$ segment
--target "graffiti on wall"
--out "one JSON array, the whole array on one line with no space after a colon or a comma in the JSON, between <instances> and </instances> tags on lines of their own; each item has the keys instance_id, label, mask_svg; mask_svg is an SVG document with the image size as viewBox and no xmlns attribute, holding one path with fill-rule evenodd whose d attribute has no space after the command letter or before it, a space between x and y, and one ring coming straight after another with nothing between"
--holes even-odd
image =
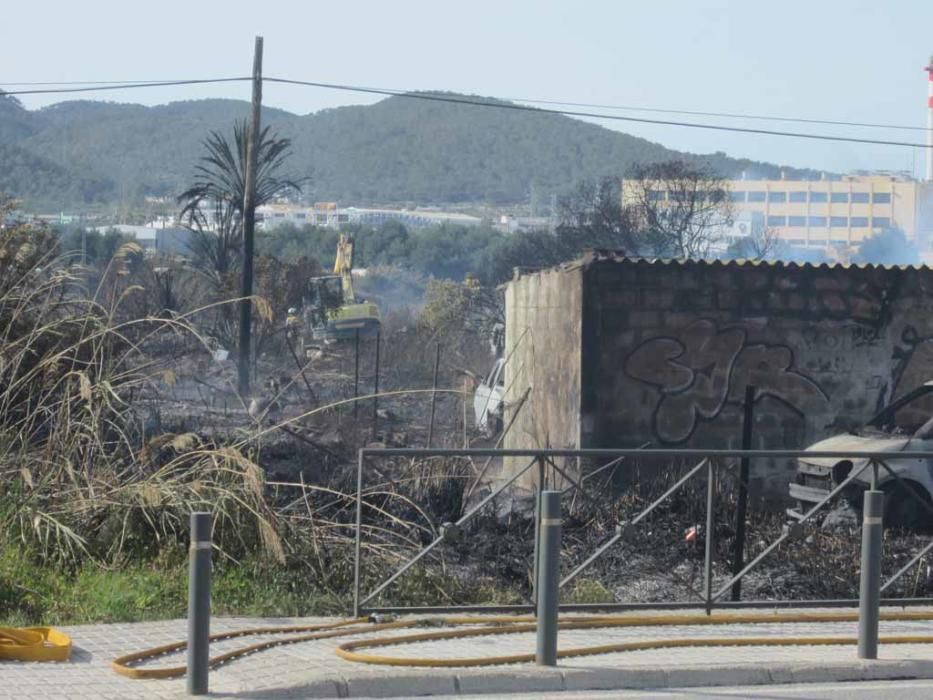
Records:
<instances>
[{"instance_id":1,"label":"graffiti on wall","mask_svg":"<svg viewBox=\"0 0 933 700\"><path fill-rule=\"evenodd\" d=\"M933 336L922 335L913 325L907 325L902 329L899 343L895 345L892 355L892 371L890 392L883 390L878 399L879 410L884 404L933 379Z\"/></svg>"},{"instance_id":2,"label":"graffiti on wall","mask_svg":"<svg viewBox=\"0 0 933 700\"><path fill-rule=\"evenodd\" d=\"M728 404L741 405L747 383L756 386L756 401L766 396L778 401L800 416L828 413L830 399L815 381L795 369L793 351L789 346L781 344L749 343L745 329L738 327L719 328L713 321L702 319L691 324L673 336L661 336L648 339L635 348L626 359L624 369L628 377L657 389L657 396L652 415L654 435L663 443L674 444L688 440L701 422L716 420Z\"/></svg>"}]
</instances>

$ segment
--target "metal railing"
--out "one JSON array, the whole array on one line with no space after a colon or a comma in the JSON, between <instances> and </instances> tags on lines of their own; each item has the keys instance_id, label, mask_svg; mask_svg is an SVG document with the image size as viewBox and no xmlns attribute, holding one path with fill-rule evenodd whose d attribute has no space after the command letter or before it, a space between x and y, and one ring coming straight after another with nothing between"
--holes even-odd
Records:
<instances>
[{"instance_id":1,"label":"metal railing","mask_svg":"<svg viewBox=\"0 0 933 700\"><path fill-rule=\"evenodd\" d=\"M662 494L630 519L618 523L614 534L559 582L562 589L615 545L635 535L639 524L692 480L705 474L706 486L704 576L702 592L694 590L697 601L661 601L654 603L611 603L561 605L562 610L614 610L640 608L680 608L702 606L709 612L713 607L840 607L857 605L858 599L808 600L722 600L728 592L782 544L801 535L803 525L848 488L865 470L871 470L870 484L873 490L880 482L881 471L920 503L933 519L933 505L908 482L903 480L888 463L897 459L933 460L933 452L872 452L850 451L655 449L493 449L365 448L359 451L357 474L355 550L353 604L354 615L376 612L410 612L425 613L459 611L534 611L534 605L375 606L370 604L402 576L444 542L452 540L462 526L478 515L487 505L536 467L535 494L535 545L533 582L537 580L540 497L550 471L569 484L561 493L584 492L586 480L613 467L623 466L627 460L674 459L699 461ZM362 534L366 465L369 460L399 457L414 458L440 457L463 458L517 458L529 460L454 522L443 525L435 538L370 591L362 592ZM844 478L795 522L787 523L779 536L716 589L713 578L715 495L717 478L748 461L759 459L796 459L801 458L858 461ZM587 460L610 459L586 475L575 476L555 463L556 458ZM933 549L933 538L911 560L880 586L882 594ZM893 598L880 602L901 605L933 603L933 598Z\"/></svg>"}]
</instances>

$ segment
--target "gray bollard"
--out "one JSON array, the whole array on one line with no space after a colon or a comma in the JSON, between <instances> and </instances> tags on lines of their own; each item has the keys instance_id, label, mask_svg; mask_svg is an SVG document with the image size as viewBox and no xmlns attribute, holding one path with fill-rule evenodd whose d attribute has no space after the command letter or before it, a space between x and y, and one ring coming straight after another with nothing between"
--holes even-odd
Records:
<instances>
[{"instance_id":1,"label":"gray bollard","mask_svg":"<svg viewBox=\"0 0 933 700\"><path fill-rule=\"evenodd\" d=\"M557 666L557 643L559 600L561 531L561 491L543 491L541 495L540 525L538 550L539 564L537 572L537 631L536 664L546 666Z\"/></svg>"},{"instance_id":2,"label":"gray bollard","mask_svg":"<svg viewBox=\"0 0 933 700\"><path fill-rule=\"evenodd\" d=\"M858 640L858 659L877 659L879 628L879 619L884 493L877 490L869 490L864 493L860 585Z\"/></svg>"},{"instance_id":3,"label":"gray bollard","mask_svg":"<svg viewBox=\"0 0 933 700\"><path fill-rule=\"evenodd\" d=\"M199 695L208 693L208 676L211 594L211 557L212 517L210 513L202 512L193 512L190 518L191 540L189 558L188 627L187 660L187 693L193 695Z\"/></svg>"}]
</instances>

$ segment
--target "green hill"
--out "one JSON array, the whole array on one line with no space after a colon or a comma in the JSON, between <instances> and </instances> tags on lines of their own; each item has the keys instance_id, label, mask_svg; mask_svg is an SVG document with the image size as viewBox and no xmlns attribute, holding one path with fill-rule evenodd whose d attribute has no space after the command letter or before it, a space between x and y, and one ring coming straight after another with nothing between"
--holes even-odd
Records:
<instances>
[{"instance_id":1,"label":"green hill","mask_svg":"<svg viewBox=\"0 0 933 700\"><path fill-rule=\"evenodd\" d=\"M313 200L334 200L350 204L487 202L508 203L527 201L532 188L542 199L568 190L581 179L623 173L634 163L682 156L707 162L729 177L745 170L776 177L779 166L729 158L724 155L688 156L643 139L563 116L393 97L372 105L341 107L303 116L268 108L263 111L264 122L293 140L292 175L312 178L306 192ZM0 188L25 200L27 205L59 207L177 195L190 178L202 141L210 129L229 130L234 120L248 115L248 103L231 100L182 101L154 107L106 102L70 101L34 111L25 110L9 97L0 97Z\"/></svg>"}]
</instances>

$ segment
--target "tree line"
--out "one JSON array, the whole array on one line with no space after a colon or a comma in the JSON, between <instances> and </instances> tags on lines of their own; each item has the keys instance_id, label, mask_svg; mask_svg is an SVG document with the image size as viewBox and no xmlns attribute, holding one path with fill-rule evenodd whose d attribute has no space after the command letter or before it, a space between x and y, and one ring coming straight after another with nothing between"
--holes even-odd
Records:
<instances>
[{"instance_id":1,"label":"tree line","mask_svg":"<svg viewBox=\"0 0 933 700\"><path fill-rule=\"evenodd\" d=\"M722 236L734 220L728 181L709 164L678 159L633 165L624 176L585 180L558 200L552 228L506 234L489 225L469 226L447 223L425 228L410 228L396 220L375 227L355 224L347 227L355 237L356 267L398 267L425 278L464 280L468 275L491 287L511 278L514 268L544 268L575 258L588 249L609 249L633 256L680 258L706 258L710 256L824 262L829 260L821 250L794 251L765 228L726 246ZM201 275L217 299L236 297L242 242L242 210L246 149L245 122L236 122L231 135L212 130L202 144L202 153L188 187L177 199L183 224L191 231L189 265ZM300 266L327 269L333 265L339 231L314 226L285 223L258 234L257 254L284 263L303 261ZM257 205L284 195L298 195L309 181L282 176L293 150L293 143L267 126L260 135L258 160ZM917 263L917 252L900 231L886 231L863 244L853 262ZM61 238L66 249L79 248L84 259L111 255L123 241L119 234L71 231Z\"/></svg>"},{"instance_id":2,"label":"tree line","mask_svg":"<svg viewBox=\"0 0 933 700\"><path fill-rule=\"evenodd\" d=\"M718 172L736 177L742 170L775 177L781 169L777 165L730 158L723 154L693 155L674 151L652 142L567 117L392 97L369 106L349 106L302 116L271 108L263 110L262 122L292 143L287 173L292 179L311 177L303 192L310 201L341 201L358 205L415 202L549 203L551 196L566 193L573 183L624 170L639 162L658 162L677 158L708 165ZM0 185L32 208L90 207L126 202L142 207L145 196L173 197L188 187L206 133L228 130L231 120L248 114L248 103L230 100L193 100L152 107L89 101L70 101L38 110L26 110L11 96L0 96L0 162L16 166L0 171ZM808 172L788 169L794 175Z\"/></svg>"}]
</instances>

